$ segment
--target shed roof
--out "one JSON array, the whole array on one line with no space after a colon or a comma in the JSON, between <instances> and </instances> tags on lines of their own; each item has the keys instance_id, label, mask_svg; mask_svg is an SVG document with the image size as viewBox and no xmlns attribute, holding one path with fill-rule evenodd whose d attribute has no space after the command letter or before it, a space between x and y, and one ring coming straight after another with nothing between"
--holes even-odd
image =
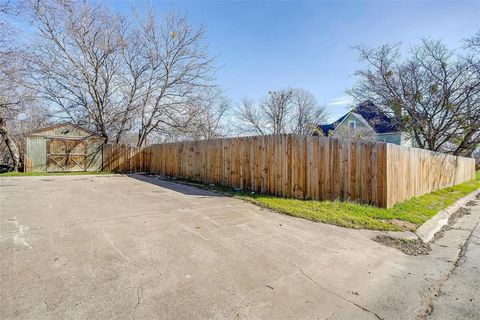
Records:
<instances>
[{"instance_id":1,"label":"shed roof","mask_svg":"<svg viewBox=\"0 0 480 320\"><path fill-rule=\"evenodd\" d=\"M84 137L89 137L93 136L98 137L102 136L97 133L92 131L84 128L78 125L68 122L64 123L61 123L42 128L29 132L28 132L26 136L59 136L56 133L59 129L64 128L67 130L72 130L73 128L76 132L84 134L78 134L73 136ZM62 132L62 134L67 134L70 131L66 131L65 133Z\"/></svg>"}]
</instances>

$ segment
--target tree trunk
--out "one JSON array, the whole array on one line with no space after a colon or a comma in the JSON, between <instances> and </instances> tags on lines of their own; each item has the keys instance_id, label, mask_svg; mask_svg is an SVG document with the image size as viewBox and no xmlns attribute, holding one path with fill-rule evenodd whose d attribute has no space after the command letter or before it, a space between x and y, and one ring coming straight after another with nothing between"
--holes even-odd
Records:
<instances>
[{"instance_id":1,"label":"tree trunk","mask_svg":"<svg viewBox=\"0 0 480 320\"><path fill-rule=\"evenodd\" d=\"M20 164L20 156L19 151L14 141L11 137L9 133L8 129L3 118L1 116L0 118L0 134L2 137L5 143L10 154L11 158L13 162L14 171L17 172Z\"/></svg>"},{"instance_id":2,"label":"tree trunk","mask_svg":"<svg viewBox=\"0 0 480 320\"><path fill-rule=\"evenodd\" d=\"M139 131L137 143L136 147L142 147L142 145L146 144L146 142L147 134L146 129L140 129Z\"/></svg>"},{"instance_id":3,"label":"tree trunk","mask_svg":"<svg viewBox=\"0 0 480 320\"><path fill-rule=\"evenodd\" d=\"M104 141L103 143L106 144L109 142L109 137L107 133L104 128L101 128L100 131L100 135L103 137Z\"/></svg>"},{"instance_id":4,"label":"tree trunk","mask_svg":"<svg viewBox=\"0 0 480 320\"><path fill-rule=\"evenodd\" d=\"M474 147L472 150L468 150L468 143L471 138L475 133L476 131L475 129L471 129L470 131L465 134L461 142L454 151L453 154L453 155L458 156L462 155L465 156L472 156L467 153L473 153Z\"/></svg>"}]
</instances>

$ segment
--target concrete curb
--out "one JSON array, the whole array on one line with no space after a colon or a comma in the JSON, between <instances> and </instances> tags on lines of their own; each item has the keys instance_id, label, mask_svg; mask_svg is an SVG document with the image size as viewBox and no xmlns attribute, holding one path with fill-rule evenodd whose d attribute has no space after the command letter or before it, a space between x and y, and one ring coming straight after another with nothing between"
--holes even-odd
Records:
<instances>
[{"instance_id":1,"label":"concrete curb","mask_svg":"<svg viewBox=\"0 0 480 320\"><path fill-rule=\"evenodd\" d=\"M450 216L460 208L470 201L475 199L478 193L480 195L480 188L471 193L459 199L455 203L439 212L434 216L418 228L415 233L424 243L431 241L437 232L441 230L443 226L447 225L449 220Z\"/></svg>"}]
</instances>

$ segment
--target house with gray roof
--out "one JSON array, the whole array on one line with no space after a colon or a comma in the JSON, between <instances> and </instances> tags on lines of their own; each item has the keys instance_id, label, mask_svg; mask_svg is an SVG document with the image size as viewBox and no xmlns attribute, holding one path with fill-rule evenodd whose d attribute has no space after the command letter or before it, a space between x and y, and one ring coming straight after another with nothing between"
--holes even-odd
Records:
<instances>
[{"instance_id":1,"label":"house with gray roof","mask_svg":"<svg viewBox=\"0 0 480 320\"><path fill-rule=\"evenodd\" d=\"M380 108L370 101L365 101L354 108L349 112L331 124L324 124L317 127L319 133L325 136L351 138L371 139L400 145L410 147L414 146L410 135L402 130L400 122L396 119L384 113Z\"/></svg>"}]
</instances>

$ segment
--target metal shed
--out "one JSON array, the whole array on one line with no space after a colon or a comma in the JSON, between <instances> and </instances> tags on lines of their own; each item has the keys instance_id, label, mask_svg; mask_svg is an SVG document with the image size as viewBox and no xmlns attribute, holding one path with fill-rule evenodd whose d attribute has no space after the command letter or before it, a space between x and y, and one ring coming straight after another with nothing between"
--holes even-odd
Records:
<instances>
[{"instance_id":1,"label":"metal shed","mask_svg":"<svg viewBox=\"0 0 480 320\"><path fill-rule=\"evenodd\" d=\"M24 154L25 172L60 172L83 171L100 171L102 168L102 147L104 140L101 136L93 132L71 123L62 123L30 132L26 137L25 152Z\"/></svg>"}]
</instances>

